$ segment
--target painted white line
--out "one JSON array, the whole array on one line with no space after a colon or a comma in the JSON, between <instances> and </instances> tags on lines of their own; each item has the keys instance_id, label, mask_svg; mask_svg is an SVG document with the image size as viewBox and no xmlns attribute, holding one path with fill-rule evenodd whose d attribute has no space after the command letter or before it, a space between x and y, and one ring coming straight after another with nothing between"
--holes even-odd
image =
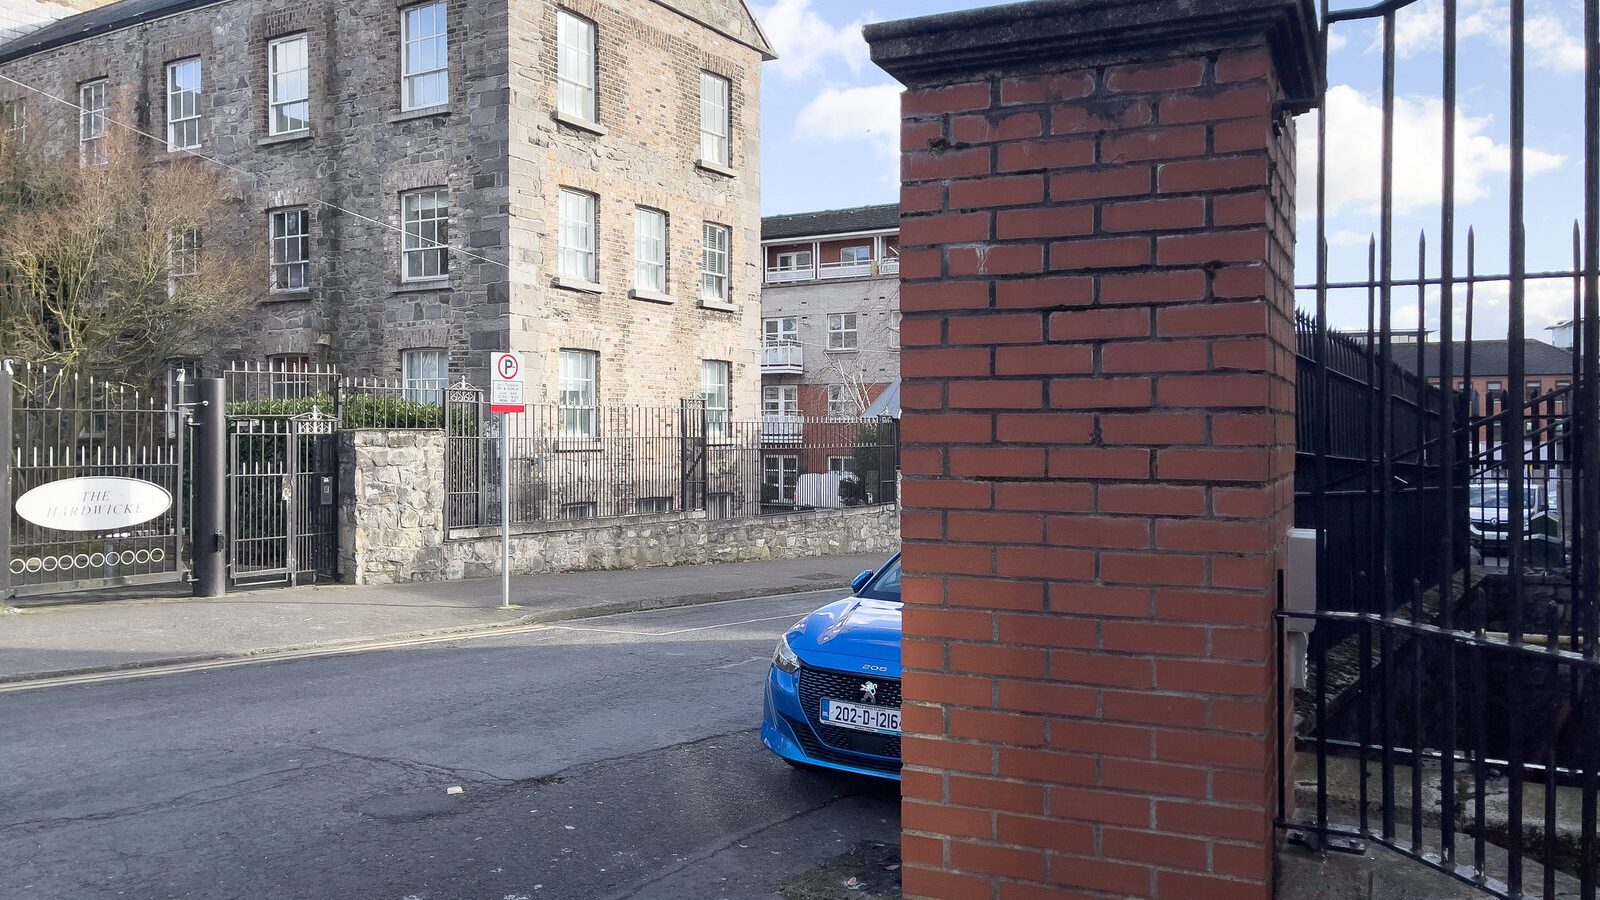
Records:
<instances>
[{"instance_id":1,"label":"painted white line","mask_svg":"<svg viewBox=\"0 0 1600 900\"><path fill-rule=\"evenodd\" d=\"M781 620L788 620L796 618L794 612L783 615L707 625L667 631L637 631L614 629L591 628L559 624L553 624L548 627L560 630L648 637L665 637L714 629Z\"/></svg>"}]
</instances>

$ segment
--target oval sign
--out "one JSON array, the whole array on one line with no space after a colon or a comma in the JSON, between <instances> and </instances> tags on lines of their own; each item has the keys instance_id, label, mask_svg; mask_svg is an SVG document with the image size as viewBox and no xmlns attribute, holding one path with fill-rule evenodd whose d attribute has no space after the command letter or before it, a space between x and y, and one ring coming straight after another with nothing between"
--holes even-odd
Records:
<instances>
[{"instance_id":1,"label":"oval sign","mask_svg":"<svg viewBox=\"0 0 1600 900\"><path fill-rule=\"evenodd\" d=\"M36 525L59 530L85 532L121 529L156 519L171 507L171 495L164 487L147 481L123 477L97 476L65 479L41 485L23 494L15 504L17 515Z\"/></svg>"}]
</instances>

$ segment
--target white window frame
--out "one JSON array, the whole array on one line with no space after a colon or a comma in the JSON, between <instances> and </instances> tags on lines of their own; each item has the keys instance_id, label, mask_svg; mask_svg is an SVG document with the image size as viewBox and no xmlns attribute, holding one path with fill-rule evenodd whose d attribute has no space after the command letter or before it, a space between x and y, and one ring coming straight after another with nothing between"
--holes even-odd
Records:
<instances>
[{"instance_id":1,"label":"white window frame","mask_svg":"<svg viewBox=\"0 0 1600 900\"><path fill-rule=\"evenodd\" d=\"M202 129L200 105L203 92L203 65L201 57L195 56L170 62L165 66L167 97L167 148L169 152L195 149L202 146ZM193 89L179 87L178 75L191 67L193 72Z\"/></svg>"},{"instance_id":2,"label":"white window frame","mask_svg":"<svg viewBox=\"0 0 1600 900\"><path fill-rule=\"evenodd\" d=\"M763 485L776 488L774 501L782 503L794 503L796 499L796 489L799 475L799 456L792 454L764 454L762 466ZM775 473L777 480L771 480Z\"/></svg>"},{"instance_id":3,"label":"white window frame","mask_svg":"<svg viewBox=\"0 0 1600 900\"><path fill-rule=\"evenodd\" d=\"M80 165L97 165L106 163L104 141L108 130L107 115L109 108L109 81L105 77L81 83L79 87L79 117Z\"/></svg>"},{"instance_id":4,"label":"white window frame","mask_svg":"<svg viewBox=\"0 0 1600 900\"><path fill-rule=\"evenodd\" d=\"M557 80L557 109L559 113L592 123L598 123L598 81L597 26L593 21L563 9L556 11Z\"/></svg>"},{"instance_id":5,"label":"white window frame","mask_svg":"<svg viewBox=\"0 0 1600 900\"><path fill-rule=\"evenodd\" d=\"M850 418L859 414L859 406L846 385L840 384L829 384L827 388L828 418Z\"/></svg>"},{"instance_id":6,"label":"white window frame","mask_svg":"<svg viewBox=\"0 0 1600 900\"><path fill-rule=\"evenodd\" d=\"M27 125L27 105L21 98L0 103L0 118L2 118L3 132L7 135L14 135L16 141L22 141L26 139Z\"/></svg>"},{"instance_id":7,"label":"white window frame","mask_svg":"<svg viewBox=\"0 0 1600 900\"><path fill-rule=\"evenodd\" d=\"M828 326L827 351L832 352L845 352L854 351L859 348L858 314L853 312L847 313L828 313Z\"/></svg>"},{"instance_id":8,"label":"white window frame","mask_svg":"<svg viewBox=\"0 0 1600 900\"><path fill-rule=\"evenodd\" d=\"M269 289L275 293L292 293L310 290L310 227L309 206L295 206L269 211L269 258L270 270ZM300 227L294 230L288 228L292 221ZM290 250L300 251L291 257ZM295 275L298 271L299 276L297 284Z\"/></svg>"},{"instance_id":9,"label":"white window frame","mask_svg":"<svg viewBox=\"0 0 1600 900\"><path fill-rule=\"evenodd\" d=\"M896 349L901 349L901 328L904 314L898 310L891 310L889 314L888 328L889 348Z\"/></svg>"},{"instance_id":10,"label":"white window frame","mask_svg":"<svg viewBox=\"0 0 1600 900\"><path fill-rule=\"evenodd\" d=\"M558 272L561 276L592 283L598 282L597 243L598 198L595 194L563 187L559 192L558 211Z\"/></svg>"},{"instance_id":11,"label":"white window frame","mask_svg":"<svg viewBox=\"0 0 1600 900\"><path fill-rule=\"evenodd\" d=\"M400 11L401 21L401 110L406 111L437 108L449 103L449 76L448 8L445 0L433 0L404 8ZM431 97L436 94L438 98L416 103L413 98L418 85L427 85ZM422 67L412 68L422 60L413 58L413 48L422 56L429 50L438 49ZM432 25L432 31L419 35L413 28L424 23ZM413 22L414 13L418 20Z\"/></svg>"},{"instance_id":12,"label":"white window frame","mask_svg":"<svg viewBox=\"0 0 1600 900\"><path fill-rule=\"evenodd\" d=\"M586 520L598 518L598 504L594 501L580 501L578 502L564 503L560 505L559 510L560 514L559 518L563 520Z\"/></svg>"},{"instance_id":13,"label":"white window frame","mask_svg":"<svg viewBox=\"0 0 1600 900\"><path fill-rule=\"evenodd\" d=\"M268 357L268 368L270 373L269 390L271 399L277 400L302 398L311 394L310 379L313 367L310 357L304 354L276 354Z\"/></svg>"},{"instance_id":14,"label":"white window frame","mask_svg":"<svg viewBox=\"0 0 1600 900\"><path fill-rule=\"evenodd\" d=\"M414 402L428 404L442 404L444 391L448 388L449 351L441 348L413 348L402 351L402 378L405 398Z\"/></svg>"},{"instance_id":15,"label":"white window frame","mask_svg":"<svg viewBox=\"0 0 1600 900\"><path fill-rule=\"evenodd\" d=\"M705 408L706 440L716 442L727 442L731 436L731 362L718 360L702 360L702 396Z\"/></svg>"},{"instance_id":16,"label":"white window frame","mask_svg":"<svg viewBox=\"0 0 1600 900\"><path fill-rule=\"evenodd\" d=\"M718 303L730 303L731 291L730 261L731 257L731 230L726 226L706 221L703 225L702 280L702 300Z\"/></svg>"},{"instance_id":17,"label":"white window frame","mask_svg":"<svg viewBox=\"0 0 1600 900\"><path fill-rule=\"evenodd\" d=\"M180 279L193 277L199 274L199 262L203 244L203 234L199 225L191 228L172 231L168 235L167 267L169 296L175 294Z\"/></svg>"},{"instance_id":18,"label":"white window frame","mask_svg":"<svg viewBox=\"0 0 1600 900\"><path fill-rule=\"evenodd\" d=\"M828 472L833 473L843 474L854 478L854 473L850 471L850 465L853 460L852 456L836 456L830 455L828 458Z\"/></svg>"},{"instance_id":19,"label":"white window frame","mask_svg":"<svg viewBox=\"0 0 1600 900\"><path fill-rule=\"evenodd\" d=\"M731 82L728 78L703 70L700 74L700 160L725 167L731 166Z\"/></svg>"},{"instance_id":20,"label":"white window frame","mask_svg":"<svg viewBox=\"0 0 1600 900\"><path fill-rule=\"evenodd\" d=\"M768 385L763 387L763 416L799 417L798 385L784 384L782 385Z\"/></svg>"},{"instance_id":21,"label":"white window frame","mask_svg":"<svg viewBox=\"0 0 1600 900\"><path fill-rule=\"evenodd\" d=\"M809 270L814 268L813 255L810 249L785 251L776 254L775 268L780 271L788 271Z\"/></svg>"},{"instance_id":22,"label":"white window frame","mask_svg":"<svg viewBox=\"0 0 1600 900\"><path fill-rule=\"evenodd\" d=\"M594 440L599 438L598 372L599 354L594 351L574 349L561 349L558 356L558 424L560 437L564 440Z\"/></svg>"},{"instance_id":23,"label":"white window frame","mask_svg":"<svg viewBox=\"0 0 1600 900\"><path fill-rule=\"evenodd\" d=\"M798 330L798 316L781 316L779 317L768 317L763 320L763 346L773 346L799 345Z\"/></svg>"},{"instance_id":24,"label":"white window frame","mask_svg":"<svg viewBox=\"0 0 1600 900\"><path fill-rule=\"evenodd\" d=\"M673 498L669 496L654 496L652 497L636 498L634 502L634 513L640 515L651 515L670 514L677 509Z\"/></svg>"},{"instance_id":25,"label":"white window frame","mask_svg":"<svg viewBox=\"0 0 1600 900\"><path fill-rule=\"evenodd\" d=\"M666 294L668 290L668 214L660 210L641 206L636 208L635 222L636 228L634 285L636 289L662 294Z\"/></svg>"},{"instance_id":26,"label":"white window frame","mask_svg":"<svg viewBox=\"0 0 1600 900\"><path fill-rule=\"evenodd\" d=\"M432 281L449 278L449 194L447 188L426 188L405 192L401 196L402 240L401 265L401 280L405 282ZM422 202L425 198L433 200L433 205L425 209Z\"/></svg>"},{"instance_id":27,"label":"white window frame","mask_svg":"<svg viewBox=\"0 0 1600 900\"><path fill-rule=\"evenodd\" d=\"M853 245L840 248L840 265L851 265L870 264L872 260L872 245Z\"/></svg>"},{"instance_id":28,"label":"white window frame","mask_svg":"<svg viewBox=\"0 0 1600 900\"><path fill-rule=\"evenodd\" d=\"M268 43L268 117L269 135L275 136L309 132L311 121L309 55L309 38L305 32L274 39ZM279 49L295 45L300 45L300 65L279 69ZM280 80L299 74L299 91L292 95L283 91ZM291 109L300 106L298 119L305 124L298 127L286 127L291 118ZM279 113L283 114L285 128L279 125Z\"/></svg>"}]
</instances>

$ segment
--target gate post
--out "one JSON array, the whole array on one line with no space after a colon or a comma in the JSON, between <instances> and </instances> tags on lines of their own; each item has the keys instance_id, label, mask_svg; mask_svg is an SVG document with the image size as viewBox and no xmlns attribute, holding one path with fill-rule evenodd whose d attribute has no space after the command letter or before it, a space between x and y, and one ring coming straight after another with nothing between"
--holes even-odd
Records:
<instances>
[{"instance_id":1,"label":"gate post","mask_svg":"<svg viewBox=\"0 0 1600 900\"><path fill-rule=\"evenodd\" d=\"M13 377L11 373L9 360L0 359L0 603L13 598L12 576L10 568L12 558L11 529L13 511L12 476L14 455L13 438Z\"/></svg>"},{"instance_id":2,"label":"gate post","mask_svg":"<svg viewBox=\"0 0 1600 900\"><path fill-rule=\"evenodd\" d=\"M867 26L874 61L903 83L901 241L904 636L903 886L906 898L1098 896L1267 900L1272 894L1277 805L1286 737L1274 612L1292 502L1295 355L1293 349L1294 112L1319 93L1314 11L1309 0L1044 0Z\"/></svg>"},{"instance_id":3,"label":"gate post","mask_svg":"<svg viewBox=\"0 0 1600 900\"><path fill-rule=\"evenodd\" d=\"M225 381L221 378L198 378L193 481L194 510L192 528L192 554L195 573L194 595L203 598L222 597L226 591L226 533L227 435L225 401Z\"/></svg>"}]
</instances>

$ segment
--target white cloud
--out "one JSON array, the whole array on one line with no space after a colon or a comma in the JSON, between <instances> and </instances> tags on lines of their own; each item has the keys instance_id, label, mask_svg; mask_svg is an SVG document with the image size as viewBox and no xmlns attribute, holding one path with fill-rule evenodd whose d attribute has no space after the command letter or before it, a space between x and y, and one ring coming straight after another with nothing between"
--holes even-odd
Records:
<instances>
[{"instance_id":1,"label":"white cloud","mask_svg":"<svg viewBox=\"0 0 1600 900\"><path fill-rule=\"evenodd\" d=\"M1323 113L1309 114L1300 133L1298 171L1308 180L1316 170L1316 114L1328 115L1327 205L1330 216L1346 209L1369 212L1377 210L1380 197L1380 169L1382 110L1380 102L1347 85L1335 85L1328 89ZM1439 203L1441 196L1442 164L1443 102L1438 97L1396 97L1394 125L1394 210L1403 213ZM1509 147L1487 134L1493 122L1492 116L1472 117L1457 109L1456 198L1463 205L1488 196L1497 180L1509 173ZM1524 165L1526 175L1533 176L1561 167L1565 157L1527 146ZM1315 212L1311 204L1301 205L1307 216Z\"/></svg>"},{"instance_id":2,"label":"white cloud","mask_svg":"<svg viewBox=\"0 0 1600 900\"><path fill-rule=\"evenodd\" d=\"M1330 54L1338 52L1343 49L1348 45L1348 37L1342 33L1335 33L1330 30L1328 37L1328 51Z\"/></svg>"},{"instance_id":3,"label":"white cloud","mask_svg":"<svg viewBox=\"0 0 1600 900\"><path fill-rule=\"evenodd\" d=\"M1583 71L1585 56L1581 40L1574 32L1568 30L1562 20L1552 15L1531 15L1525 22L1524 37L1527 55L1539 65L1558 71L1579 73Z\"/></svg>"},{"instance_id":4,"label":"white cloud","mask_svg":"<svg viewBox=\"0 0 1600 900\"><path fill-rule=\"evenodd\" d=\"M1526 56L1530 66L1565 73L1581 72L1585 63L1582 43L1573 25L1554 13L1534 11L1526 15L1524 22L1524 36ZM1422 52L1438 52L1442 46L1444 16L1441 0L1423 0L1401 10L1396 16L1395 43L1397 56L1404 59ZM1459 43L1483 38L1503 51L1509 47L1510 8L1499 0L1465 0L1458 6L1457 29ZM1381 26L1373 21L1370 26L1373 36L1367 52L1378 52L1382 48Z\"/></svg>"},{"instance_id":5,"label":"white cloud","mask_svg":"<svg viewBox=\"0 0 1600 900\"><path fill-rule=\"evenodd\" d=\"M879 156L898 160L900 114L900 87L890 84L860 87L824 89L797 114L794 128L797 138L825 143L867 143Z\"/></svg>"},{"instance_id":6,"label":"white cloud","mask_svg":"<svg viewBox=\"0 0 1600 900\"><path fill-rule=\"evenodd\" d=\"M858 74L869 59L869 50L861 34L862 27L875 19L872 13L866 13L855 20L836 28L812 8L811 0L775 0L772 4L753 7L753 12L778 55L778 59L768 64L765 69L787 79L796 80L819 74L825 75L841 64L853 75Z\"/></svg>"}]
</instances>

